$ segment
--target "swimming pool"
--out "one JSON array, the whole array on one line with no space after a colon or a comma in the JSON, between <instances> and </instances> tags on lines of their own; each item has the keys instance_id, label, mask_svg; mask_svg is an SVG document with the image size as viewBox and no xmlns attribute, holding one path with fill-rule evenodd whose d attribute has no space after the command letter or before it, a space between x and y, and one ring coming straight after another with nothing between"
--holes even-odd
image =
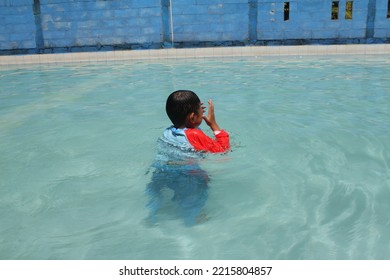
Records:
<instances>
[{"instance_id":1,"label":"swimming pool","mask_svg":"<svg viewBox=\"0 0 390 280\"><path fill-rule=\"evenodd\" d=\"M188 59L80 64L65 64L18 67L12 69L0 68L0 259L390 259L390 100L390 56L322 56L309 57L287 56L216 59ZM214 99L217 120L231 135L233 147L229 154L207 156L198 163L210 179L207 200L203 211L208 219L195 226L185 226L177 214L168 192L164 193L164 205L159 214L157 223L152 224L145 220L148 215L146 188L151 179L150 167L153 163L156 151L156 140L170 123L164 111L166 97L171 91L182 88L194 90L203 100Z\"/></svg>"}]
</instances>

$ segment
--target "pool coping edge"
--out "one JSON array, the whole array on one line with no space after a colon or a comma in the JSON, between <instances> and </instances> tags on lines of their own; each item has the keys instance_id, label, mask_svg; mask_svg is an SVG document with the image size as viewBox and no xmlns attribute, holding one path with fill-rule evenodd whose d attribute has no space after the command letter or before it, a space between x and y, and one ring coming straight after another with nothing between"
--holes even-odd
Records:
<instances>
[{"instance_id":1,"label":"pool coping edge","mask_svg":"<svg viewBox=\"0 0 390 280\"><path fill-rule=\"evenodd\" d=\"M91 52L47 54L18 55L0 56L0 66L15 65L38 64L65 63L68 62L90 62L113 61L136 60L161 59L198 58L227 57L291 56L324 55L360 55L383 54L390 54L390 44L350 44L348 45L312 45L290 46L256 46L234 47L189 48L176 49L134 50Z\"/></svg>"}]
</instances>

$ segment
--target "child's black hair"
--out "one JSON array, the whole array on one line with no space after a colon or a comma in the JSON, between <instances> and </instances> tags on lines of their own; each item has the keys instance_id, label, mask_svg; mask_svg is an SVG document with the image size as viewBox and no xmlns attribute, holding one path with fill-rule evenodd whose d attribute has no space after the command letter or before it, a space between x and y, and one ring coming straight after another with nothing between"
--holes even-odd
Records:
<instances>
[{"instance_id":1,"label":"child's black hair","mask_svg":"<svg viewBox=\"0 0 390 280\"><path fill-rule=\"evenodd\" d=\"M184 125L188 114L193 113L197 114L199 109L200 103L201 103L199 97L193 92L189 90L177 90L169 95L166 104L166 112L168 116L172 122L175 127L177 128Z\"/></svg>"}]
</instances>

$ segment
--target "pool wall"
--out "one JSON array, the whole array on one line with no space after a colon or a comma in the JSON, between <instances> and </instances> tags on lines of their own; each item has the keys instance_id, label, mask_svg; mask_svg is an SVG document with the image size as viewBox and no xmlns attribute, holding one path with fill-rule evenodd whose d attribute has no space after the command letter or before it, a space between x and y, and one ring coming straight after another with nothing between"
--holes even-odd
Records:
<instances>
[{"instance_id":1,"label":"pool wall","mask_svg":"<svg viewBox=\"0 0 390 280\"><path fill-rule=\"evenodd\" d=\"M126 0L0 0L0 54L5 55L15 54L56 53L106 50L151 49L167 48L262 45L279 45L389 43L390 39L390 15L389 0L357 0L353 1L311 0L289 1L273 0L144 0L140 1Z\"/></svg>"}]
</instances>

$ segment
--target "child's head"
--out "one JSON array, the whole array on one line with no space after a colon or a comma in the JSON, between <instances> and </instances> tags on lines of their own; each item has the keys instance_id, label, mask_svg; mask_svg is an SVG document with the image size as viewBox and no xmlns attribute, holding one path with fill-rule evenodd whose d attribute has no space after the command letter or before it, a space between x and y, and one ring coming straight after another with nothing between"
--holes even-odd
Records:
<instances>
[{"instance_id":1,"label":"child's head","mask_svg":"<svg viewBox=\"0 0 390 280\"><path fill-rule=\"evenodd\" d=\"M176 128L191 127L195 127L199 126L202 121L203 110L201 104L199 97L193 92L189 90L179 90L170 94L167 100L166 105L166 111L168 116Z\"/></svg>"}]
</instances>

